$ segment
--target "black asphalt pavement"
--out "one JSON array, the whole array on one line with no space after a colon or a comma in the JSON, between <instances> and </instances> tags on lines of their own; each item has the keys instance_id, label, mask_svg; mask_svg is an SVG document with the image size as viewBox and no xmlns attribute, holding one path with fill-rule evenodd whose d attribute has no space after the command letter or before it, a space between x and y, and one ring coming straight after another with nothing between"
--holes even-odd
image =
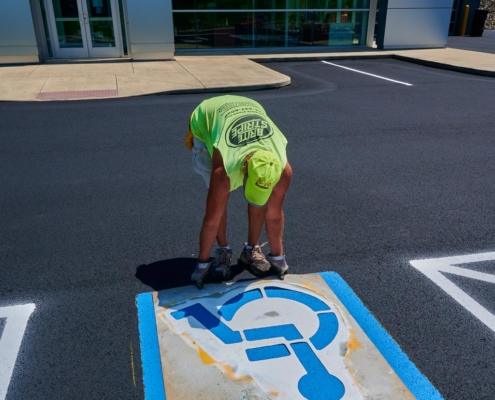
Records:
<instances>
[{"instance_id":1,"label":"black asphalt pavement","mask_svg":"<svg viewBox=\"0 0 495 400\"><path fill-rule=\"evenodd\" d=\"M244 93L260 102L288 139L288 156L295 174L286 202L285 249L292 274L328 271L338 272L401 347L446 399L494 399L495 386L495 333L409 264L410 260L494 251L495 145L495 79L437 70L392 59L338 61L334 63L414 85L407 86L318 62L272 63L267 66L292 77L292 85L283 89ZM0 307L33 302L37 307L29 322L6 400L43 399L143 399L143 387L135 298L138 294L187 284L197 256L199 231L204 211L206 191L202 177L193 173L190 154L183 145L189 114L209 94L141 97L113 100L23 103L0 103ZM240 190L231 194L229 213L229 240L237 258L246 237L246 205ZM458 277L455 282L495 314L495 285ZM495 262L483 264L484 272L495 274ZM251 277L245 271L235 279Z\"/></svg>"},{"instance_id":2,"label":"black asphalt pavement","mask_svg":"<svg viewBox=\"0 0 495 400\"><path fill-rule=\"evenodd\" d=\"M449 36L447 42L447 47L455 48L465 50L475 51L495 54L495 30L484 30L481 37L459 36Z\"/></svg>"}]
</instances>

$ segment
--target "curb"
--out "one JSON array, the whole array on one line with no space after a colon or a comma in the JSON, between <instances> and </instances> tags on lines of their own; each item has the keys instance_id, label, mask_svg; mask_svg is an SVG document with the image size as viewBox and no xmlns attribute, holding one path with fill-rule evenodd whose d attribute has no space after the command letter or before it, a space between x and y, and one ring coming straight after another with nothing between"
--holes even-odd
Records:
<instances>
[{"instance_id":1,"label":"curb","mask_svg":"<svg viewBox=\"0 0 495 400\"><path fill-rule=\"evenodd\" d=\"M226 92L235 91L233 92L252 91L275 89L278 89L287 86L291 84L291 78L287 77L285 80L270 84L264 84L240 86L218 87L212 87L200 89L181 89L159 92L137 95L135 96L142 96L168 94L184 94Z\"/></svg>"},{"instance_id":2,"label":"curb","mask_svg":"<svg viewBox=\"0 0 495 400\"><path fill-rule=\"evenodd\" d=\"M426 66L441 69L448 70L475 75L483 76L488 77L495 77L495 71L489 71L472 68L467 67L463 67L450 64L426 60L399 55L393 54L392 58L408 62Z\"/></svg>"},{"instance_id":3,"label":"curb","mask_svg":"<svg viewBox=\"0 0 495 400\"><path fill-rule=\"evenodd\" d=\"M271 58L248 58L249 60L260 64L276 62L286 62L309 61L337 60L360 59L381 59L390 58L394 55L388 54L381 55L377 54L378 55L343 55L335 56L323 55L299 56L301 57L292 56L280 58L275 57Z\"/></svg>"},{"instance_id":4,"label":"curb","mask_svg":"<svg viewBox=\"0 0 495 400\"><path fill-rule=\"evenodd\" d=\"M206 93L216 93L235 92L252 91L276 89L282 88L291 84L291 78L285 75L285 79L275 83L267 84L245 85L224 87L224 86L204 88L182 89L177 89L171 90L137 94L121 96L103 97L74 98L72 99L48 100L40 100L36 99L28 100L0 100L0 103L5 102L47 102L74 101L97 100L120 99L148 96L161 95L197 94Z\"/></svg>"},{"instance_id":5,"label":"curb","mask_svg":"<svg viewBox=\"0 0 495 400\"><path fill-rule=\"evenodd\" d=\"M376 54L378 55L361 55L317 56L318 55L295 57L291 56L287 57L259 58L249 58L251 61L262 64L264 63L279 62L313 61L336 60L385 59L389 58L417 64L439 69L450 70L463 73L488 77L495 77L495 71L489 71L473 68L458 66L450 64L427 60L395 54L386 54L382 55Z\"/></svg>"}]
</instances>

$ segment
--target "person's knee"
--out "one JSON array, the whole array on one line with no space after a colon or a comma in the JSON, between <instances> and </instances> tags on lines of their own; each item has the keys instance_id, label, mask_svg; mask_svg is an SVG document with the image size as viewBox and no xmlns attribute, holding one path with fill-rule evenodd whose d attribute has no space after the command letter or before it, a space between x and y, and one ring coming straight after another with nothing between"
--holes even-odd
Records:
<instances>
[{"instance_id":1,"label":"person's knee","mask_svg":"<svg viewBox=\"0 0 495 400\"><path fill-rule=\"evenodd\" d=\"M284 218L284 214L282 209L268 207L265 214L265 221L269 223L276 223L282 221Z\"/></svg>"}]
</instances>

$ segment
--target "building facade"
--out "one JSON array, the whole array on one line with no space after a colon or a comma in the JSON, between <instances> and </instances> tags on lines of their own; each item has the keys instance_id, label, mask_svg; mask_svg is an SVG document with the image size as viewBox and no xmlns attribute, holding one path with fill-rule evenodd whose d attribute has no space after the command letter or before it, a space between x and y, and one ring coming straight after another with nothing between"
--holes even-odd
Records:
<instances>
[{"instance_id":1,"label":"building facade","mask_svg":"<svg viewBox=\"0 0 495 400\"><path fill-rule=\"evenodd\" d=\"M128 58L135 60L172 60L176 52L224 49L271 51L282 48L289 52L296 48L339 50L359 47L364 48L377 46L382 49L443 47L446 43L454 0L1 0L0 5L0 64L19 63L37 63L53 59Z\"/></svg>"}]
</instances>

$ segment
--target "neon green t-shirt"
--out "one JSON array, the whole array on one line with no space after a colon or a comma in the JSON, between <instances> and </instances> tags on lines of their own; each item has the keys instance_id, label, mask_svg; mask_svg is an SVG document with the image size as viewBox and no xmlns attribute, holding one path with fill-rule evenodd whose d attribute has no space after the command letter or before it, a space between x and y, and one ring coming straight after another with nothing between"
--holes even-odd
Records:
<instances>
[{"instance_id":1,"label":"neon green t-shirt","mask_svg":"<svg viewBox=\"0 0 495 400\"><path fill-rule=\"evenodd\" d=\"M286 149L287 141L285 137L267 115L262 106L254 100L241 96L225 95L205 100L195 109L191 116L190 127L193 134L196 138L204 142L211 157L214 148L218 149L223 159L224 167L229 178L232 191L243 185L244 176L241 169L245 158L250 152L263 149L270 151L280 160L283 169L287 164Z\"/></svg>"}]
</instances>

